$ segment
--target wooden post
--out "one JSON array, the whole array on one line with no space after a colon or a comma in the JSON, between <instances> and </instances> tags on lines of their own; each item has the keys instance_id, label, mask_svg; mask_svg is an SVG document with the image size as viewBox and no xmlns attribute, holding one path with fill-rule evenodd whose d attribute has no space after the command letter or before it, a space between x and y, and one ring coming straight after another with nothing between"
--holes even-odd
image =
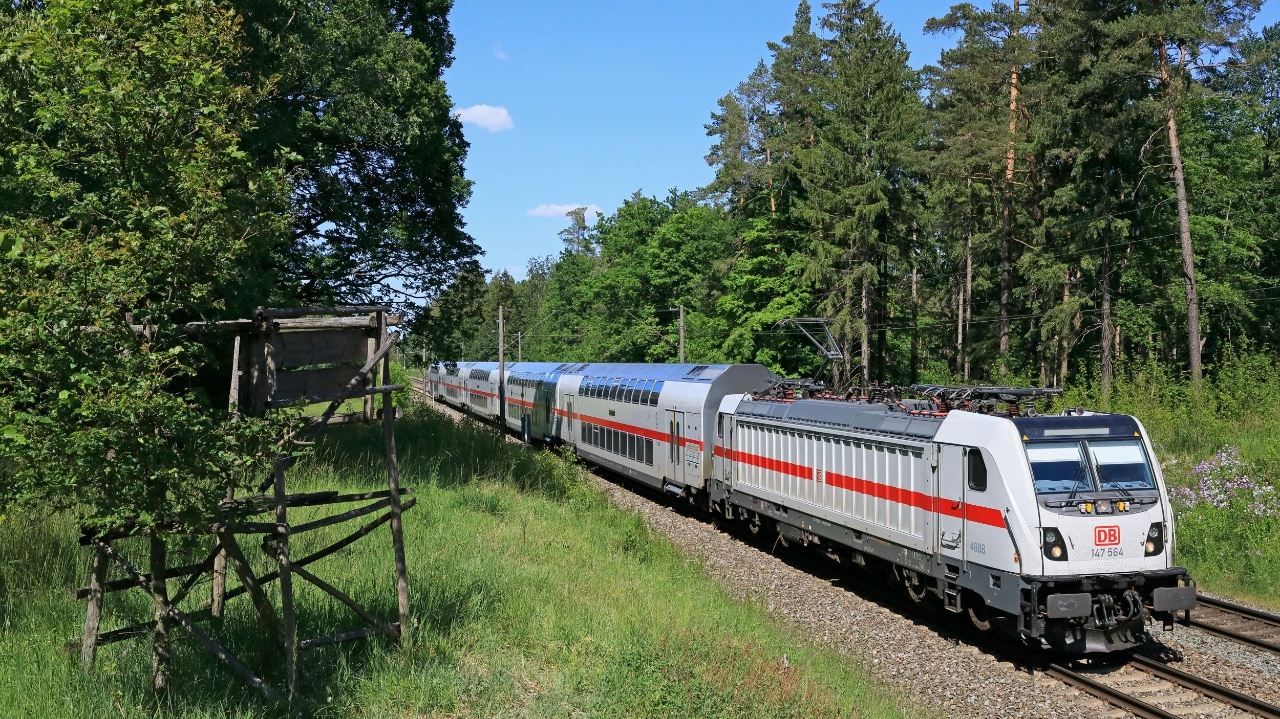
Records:
<instances>
[{"instance_id":1,"label":"wooden post","mask_svg":"<svg viewBox=\"0 0 1280 719\"><path fill-rule=\"evenodd\" d=\"M95 547L91 560L88 604L86 612L86 617L81 649L81 657L83 668L87 671L92 670L95 660L97 641L103 601L103 587L105 579L107 556L102 549Z\"/></svg>"},{"instance_id":2,"label":"wooden post","mask_svg":"<svg viewBox=\"0 0 1280 719\"><path fill-rule=\"evenodd\" d=\"M370 316L378 328L373 336L369 337L367 344L367 358L372 359L384 340L385 332L385 313L377 312ZM376 420L376 410L373 395L366 395L363 400L364 404L364 421L367 423ZM366 376L364 387L369 388L375 386L378 373L375 371Z\"/></svg>"},{"instance_id":3,"label":"wooden post","mask_svg":"<svg viewBox=\"0 0 1280 719\"><path fill-rule=\"evenodd\" d=\"M169 640L168 633L169 606L166 580L167 548L161 532L153 527L150 533L150 593L153 599L153 614L155 625L153 640L153 689L158 696L162 696L168 692L171 670L171 658L168 644Z\"/></svg>"},{"instance_id":4,"label":"wooden post","mask_svg":"<svg viewBox=\"0 0 1280 719\"><path fill-rule=\"evenodd\" d=\"M226 552L218 542L219 550L213 564L210 610L211 618L221 619L225 602ZM234 339L232 369L229 397L229 410L234 419L239 416L240 402L240 386L242 357L241 352L241 337L238 333ZM227 487L226 498L229 501L234 499L234 487Z\"/></svg>"},{"instance_id":5,"label":"wooden post","mask_svg":"<svg viewBox=\"0 0 1280 719\"><path fill-rule=\"evenodd\" d=\"M212 584L210 608L210 615L215 619L221 619L225 603L226 587L226 564L227 560L226 551L219 539L215 537L218 547L218 551L214 561L212 573ZM228 500L234 499L234 488L228 487L226 496Z\"/></svg>"},{"instance_id":6,"label":"wooden post","mask_svg":"<svg viewBox=\"0 0 1280 719\"><path fill-rule=\"evenodd\" d=\"M395 415L392 393L383 393L383 429L388 475L392 539L397 580L397 594L399 614L400 635L402 643L411 632L407 568L404 545L397 455L396 451L394 423ZM390 383L389 363L383 363L383 383ZM385 332L385 319L380 324L380 332Z\"/></svg>"},{"instance_id":7,"label":"wooden post","mask_svg":"<svg viewBox=\"0 0 1280 719\"><path fill-rule=\"evenodd\" d=\"M276 521L277 527L276 548L281 598L282 629L288 699L292 701L296 694L298 670L297 663L297 637L291 567L289 553L289 530L287 518L287 495L285 489L285 472L283 462L278 462L274 471L274 494L276 502Z\"/></svg>"}]
</instances>

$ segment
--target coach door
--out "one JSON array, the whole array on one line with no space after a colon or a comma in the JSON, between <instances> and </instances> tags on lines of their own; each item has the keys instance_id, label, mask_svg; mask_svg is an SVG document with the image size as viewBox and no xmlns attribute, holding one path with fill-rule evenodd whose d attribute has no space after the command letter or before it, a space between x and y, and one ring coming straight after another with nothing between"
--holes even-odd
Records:
<instances>
[{"instance_id":1,"label":"coach door","mask_svg":"<svg viewBox=\"0 0 1280 719\"><path fill-rule=\"evenodd\" d=\"M579 438L578 434L580 430L575 424L574 419L574 413L573 394L566 392L564 395L564 430L560 435L562 439L567 439L568 442L576 448Z\"/></svg>"},{"instance_id":2,"label":"coach door","mask_svg":"<svg viewBox=\"0 0 1280 719\"><path fill-rule=\"evenodd\" d=\"M944 567L947 576L958 574L965 560L964 511L964 448L950 445L939 445L939 460L935 470L936 512L937 550Z\"/></svg>"},{"instance_id":3,"label":"coach door","mask_svg":"<svg viewBox=\"0 0 1280 719\"><path fill-rule=\"evenodd\" d=\"M669 421L669 438L668 438L671 479L679 484L685 484L684 471L684 464L685 460L683 443L685 418L683 412L668 409Z\"/></svg>"}]
</instances>

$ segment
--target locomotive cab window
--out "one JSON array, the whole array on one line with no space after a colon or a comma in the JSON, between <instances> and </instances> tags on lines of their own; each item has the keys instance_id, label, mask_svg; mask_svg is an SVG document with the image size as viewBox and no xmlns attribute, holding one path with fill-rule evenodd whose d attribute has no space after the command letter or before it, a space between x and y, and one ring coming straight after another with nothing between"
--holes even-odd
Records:
<instances>
[{"instance_id":1,"label":"locomotive cab window","mask_svg":"<svg viewBox=\"0 0 1280 719\"><path fill-rule=\"evenodd\" d=\"M966 452L967 476L967 485L969 490L980 492L987 490L988 478L987 465L980 449L974 448L968 448Z\"/></svg>"},{"instance_id":2,"label":"locomotive cab window","mask_svg":"<svg viewBox=\"0 0 1280 719\"><path fill-rule=\"evenodd\" d=\"M1031 467L1036 494L1063 493L1072 493L1093 490L1093 483L1090 468L1079 442L1028 442L1025 447L1027 456Z\"/></svg>"},{"instance_id":3,"label":"locomotive cab window","mask_svg":"<svg viewBox=\"0 0 1280 719\"><path fill-rule=\"evenodd\" d=\"M1140 441L1136 439L1125 440L1088 440L1087 445L1097 471L1099 482L1102 490L1155 489L1154 479Z\"/></svg>"}]
</instances>

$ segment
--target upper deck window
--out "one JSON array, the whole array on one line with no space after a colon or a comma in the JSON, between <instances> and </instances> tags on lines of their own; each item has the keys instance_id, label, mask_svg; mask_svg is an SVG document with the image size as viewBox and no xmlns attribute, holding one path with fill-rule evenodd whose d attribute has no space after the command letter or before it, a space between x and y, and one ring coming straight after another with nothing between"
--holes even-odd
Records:
<instances>
[{"instance_id":1,"label":"upper deck window","mask_svg":"<svg viewBox=\"0 0 1280 719\"><path fill-rule=\"evenodd\" d=\"M1089 491L1093 490L1093 482L1089 466L1079 442L1030 442L1026 444L1026 452L1032 471L1035 490L1038 494Z\"/></svg>"},{"instance_id":2,"label":"upper deck window","mask_svg":"<svg viewBox=\"0 0 1280 719\"><path fill-rule=\"evenodd\" d=\"M1124 440L1091 440L1087 444L1096 467L1101 488L1107 490L1150 489L1155 487L1154 479L1140 441L1136 439Z\"/></svg>"}]
</instances>

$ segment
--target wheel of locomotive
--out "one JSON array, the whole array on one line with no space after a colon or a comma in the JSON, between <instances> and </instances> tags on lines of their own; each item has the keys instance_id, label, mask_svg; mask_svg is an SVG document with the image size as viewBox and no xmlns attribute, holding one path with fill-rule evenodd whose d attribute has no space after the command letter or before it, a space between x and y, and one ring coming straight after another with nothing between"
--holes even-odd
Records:
<instances>
[{"instance_id":1,"label":"wheel of locomotive","mask_svg":"<svg viewBox=\"0 0 1280 719\"><path fill-rule=\"evenodd\" d=\"M976 629L985 632L990 630L992 626L991 617L991 611L987 604L977 594L966 593L967 613L971 622Z\"/></svg>"},{"instance_id":2,"label":"wheel of locomotive","mask_svg":"<svg viewBox=\"0 0 1280 719\"><path fill-rule=\"evenodd\" d=\"M917 604L923 602L928 595L928 589L920 580L919 576L914 570L904 570L903 585L910 599Z\"/></svg>"},{"instance_id":3,"label":"wheel of locomotive","mask_svg":"<svg viewBox=\"0 0 1280 719\"><path fill-rule=\"evenodd\" d=\"M920 576L914 571L889 562L887 574L892 584L902 587L913 602L920 603L927 597L928 591L924 584L920 581Z\"/></svg>"}]
</instances>

